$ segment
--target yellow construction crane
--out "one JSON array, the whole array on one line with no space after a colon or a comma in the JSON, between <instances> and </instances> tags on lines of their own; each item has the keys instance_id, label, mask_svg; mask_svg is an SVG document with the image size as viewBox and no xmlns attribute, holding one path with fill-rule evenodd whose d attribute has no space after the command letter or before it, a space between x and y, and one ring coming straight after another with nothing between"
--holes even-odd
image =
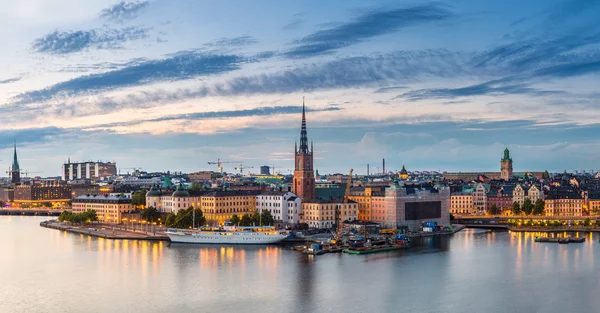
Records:
<instances>
[{"instance_id":1,"label":"yellow construction crane","mask_svg":"<svg viewBox=\"0 0 600 313\"><path fill-rule=\"evenodd\" d=\"M337 213L338 218L336 222L337 226L337 230L336 237L333 243L337 244L341 244L341 240L343 228L343 223L345 219L344 216L344 212L346 208L346 204L348 204L352 182L353 169L350 169L349 175L348 176L346 188L343 201L344 205L342 207L338 208L338 215Z\"/></svg>"},{"instance_id":2,"label":"yellow construction crane","mask_svg":"<svg viewBox=\"0 0 600 313\"><path fill-rule=\"evenodd\" d=\"M250 169L255 167L251 166L253 167L242 166L244 165L242 164L241 163L239 167L235 167L235 170L239 170L241 175L243 175L243 170L246 169Z\"/></svg>"},{"instance_id":3,"label":"yellow construction crane","mask_svg":"<svg viewBox=\"0 0 600 313\"><path fill-rule=\"evenodd\" d=\"M219 173L223 173L223 164L232 163L244 163L241 161L222 161L219 159L215 162L208 162L209 165L212 165L216 164L217 165L217 169Z\"/></svg>"}]
</instances>

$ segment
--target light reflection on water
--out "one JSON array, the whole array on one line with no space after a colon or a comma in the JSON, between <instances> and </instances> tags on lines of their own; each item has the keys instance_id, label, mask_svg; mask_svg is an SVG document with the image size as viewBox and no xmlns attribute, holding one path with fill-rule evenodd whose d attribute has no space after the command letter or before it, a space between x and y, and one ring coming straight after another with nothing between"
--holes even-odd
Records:
<instances>
[{"instance_id":1,"label":"light reflection on water","mask_svg":"<svg viewBox=\"0 0 600 313\"><path fill-rule=\"evenodd\" d=\"M391 312L405 311L426 312L523 312L594 312L600 303L596 295L600 282L595 273L598 236L591 233L574 233L570 236L586 236L586 242L564 245L534 242L536 237L549 235L544 233L521 233L466 230L449 238L422 238L414 241L415 246L407 250L361 256L338 254L309 256L278 246L202 246L126 240L118 241L66 233L39 227L40 217L1 217L0 222L0 312L185 312L196 311L229 312Z\"/></svg>"}]
</instances>

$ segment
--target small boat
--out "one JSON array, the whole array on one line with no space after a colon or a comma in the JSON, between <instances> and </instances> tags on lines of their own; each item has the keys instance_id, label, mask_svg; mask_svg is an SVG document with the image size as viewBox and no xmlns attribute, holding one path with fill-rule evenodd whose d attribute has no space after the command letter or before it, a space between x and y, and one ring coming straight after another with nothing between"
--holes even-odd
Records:
<instances>
[{"instance_id":1,"label":"small boat","mask_svg":"<svg viewBox=\"0 0 600 313\"><path fill-rule=\"evenodd\" d=\"M559 244L568 244L570 241L570 239L568 238L560 238L558 241Z\"/></svg>"},{"instance_id":2,"label":"small boat","mask_svg":"<svg viewBox=\"0 0 600 313\"><path fill-rule=\"evenodd\" d=\"M535 240L535 242L549 242L549 238L547 237L536 237Z\"/></svg>"},{"instance_id":3,"label":"small boat","mask_svg":"<svg viewBox=\"0 0 600 313\"><path fill-rule=\"evenodd\" d=\"M303 253L311 255L321 255L325 253L321 244L312 244L311 246L304 250L303 249Z\"/></svg>"},{"instance_id":4,"label":"small boat","mask_svg":"<svg viewBox=\"0 0 600 313\"><path fill-rule=\"evenodd\" d=\"M569 238L569 242L576 243L581 243L585 242L586 238L584 237L577 237L573 238Z\"/></svg>"}]
</instances>

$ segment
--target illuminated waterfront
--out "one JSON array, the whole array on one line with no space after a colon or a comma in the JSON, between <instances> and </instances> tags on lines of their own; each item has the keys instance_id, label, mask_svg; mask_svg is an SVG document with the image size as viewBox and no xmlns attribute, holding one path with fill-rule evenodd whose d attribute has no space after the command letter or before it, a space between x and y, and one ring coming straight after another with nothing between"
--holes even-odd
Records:
<instances>
[{"instance_id":1,"label":"illuminated waterfront","mask_svg":"<svg viewBox=\"0 0 600 313\"><path fill-rule=\"evenodd\" d=\"M392 312L404 311L425 312L540 312L593 312L600 306L600 299L596 296L600 281L595 273L600 257L597 238L590 240L591 234L579 234L589 237L585 243L563 245L547 243L534 243L535 234L525 233L490 232L469 230L444 239L428 238L411 250L363 256L336 254L311 257L276 246L263 247L169 246L165 243L105 240L38 227L43 218L12 216L0 216L0 278L0 312L183 312L196 311L229 312Z\"/></svg>"}]
</instances>

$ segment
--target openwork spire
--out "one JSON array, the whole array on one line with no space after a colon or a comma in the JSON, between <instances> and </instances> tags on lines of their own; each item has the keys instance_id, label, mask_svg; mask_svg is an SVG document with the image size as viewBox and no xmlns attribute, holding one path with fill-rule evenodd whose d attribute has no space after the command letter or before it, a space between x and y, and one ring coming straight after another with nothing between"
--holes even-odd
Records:
<instances>
[{"instance_id":1,"label":"openwork spire","mask_svg":"<svg viewBox=\"0 0 600 313\"><path fill-rule=\"evenodd\" d=\"M298 151L298 153L309 153L306 124L305 107L304 97L303 97L302 118L301 126L300 147Z\"/></svg>"}]
</instances>

